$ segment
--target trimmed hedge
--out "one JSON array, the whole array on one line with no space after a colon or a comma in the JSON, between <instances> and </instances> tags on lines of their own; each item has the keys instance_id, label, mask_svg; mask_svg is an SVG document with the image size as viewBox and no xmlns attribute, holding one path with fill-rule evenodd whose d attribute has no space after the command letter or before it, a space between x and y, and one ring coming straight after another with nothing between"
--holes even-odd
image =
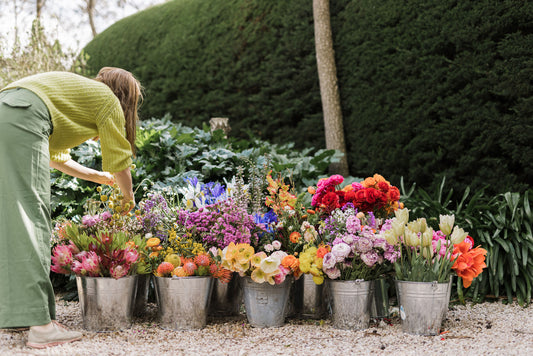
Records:
<instances>
[{"instance_id":1,"label":"trimmed hedge","mask_svg":"<svg viewBox=\"0 0 533 356\"><path fill-rule=\"evenodd\" d=\"M332 24L351 175L364 177L378 171L397 185L402 176L424 188L434 189L445 175L455 191L488 185L486 192L525 191L533 180L533 85L533 4L519 0L409 1L336 0L331 3ZM168 111L176 121L195 127L215 116L228 116L233 130L231 135L243 137L251 136L276 142L294 141L297 147L324 147L322 115L315 60L312 4L310 0L277 1L265 0L175 0L147 10L118 22L96 37L84 50L90 55L89 65L95 71L105 65L123 67L134 72L146 87L146 100L142 110L142 117L160 117Z\"/></svg>"}]
</instances>

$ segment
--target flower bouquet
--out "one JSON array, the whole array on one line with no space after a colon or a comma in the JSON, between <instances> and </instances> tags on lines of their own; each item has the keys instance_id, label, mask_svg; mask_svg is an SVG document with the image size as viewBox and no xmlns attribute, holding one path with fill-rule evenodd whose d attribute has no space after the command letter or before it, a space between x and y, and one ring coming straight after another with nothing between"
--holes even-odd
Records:
<instances>
[{"instance_id":1,"label":"flower bouquet","mask_svg":"<svg viewBox=\"0 0 533 356\"><path fill-rule=\"evenodd\" d=\"M338 209L350 204L360 212L372 212L376 218L386 218L391 215L394 211L400 207L400 193L398 188L392 185L382 176L375 173L373 177L369 177L360 182L356 182L347 185L341 189L337 188L343 183L344 179L341 175L335 175L319 180L317 187L309 187L308 192L313 194L312 201L312 206L319 212L326 216L334 210Z\"/></svg>"},{"instance_id":2,"label":"flower bouquet","mask_svg":"<svg viewBox=\"0 0 533 356\"><path fill-rule=\"evenodd\" d=\"M370 310L374 296L374 281L392 271L392 264L399 255L392 245L379 235L380 229L387 228L386 224L379 226L372 212L365 214L356 210L350 202L342 208L335 208L325 219L319 229L323 241L330 250L322 256L322 270L327 279L332 299L333 325L338 328L355 330L367 328L370 320Z\"/></svg>"},{"instance_id":3,"label":"flower bouquet","mask_svg":"<svg viewBox=\"0 0 533 356\"><path fill-rule=\"evenodd\" d=\"M400 256L394 264L396 280L396 288L400 306L400 316L402 320L402 329L406 332L415 334L432 335L438 334L442 320L447 312L451 290L452 278L454 272L462 278L464 287L469 287L473 278L477 277L486 266L484 261L487 251L479 247L473 248L473 241L463 229L454 225L455 219L454 215L440 215L439 230L435 230L428 225L425 218L420 218L409 222L409 212L406 208L395 212L396 216L390 222L390 229L381 231L382 236L400 252Z\"/></svg>"}]
</instances>

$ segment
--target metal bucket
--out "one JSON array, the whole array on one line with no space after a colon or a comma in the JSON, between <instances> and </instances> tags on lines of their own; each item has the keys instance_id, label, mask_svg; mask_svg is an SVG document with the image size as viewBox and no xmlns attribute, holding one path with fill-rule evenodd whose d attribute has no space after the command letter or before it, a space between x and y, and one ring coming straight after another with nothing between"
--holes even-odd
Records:
<instances>
[{"instance_id":1,"label":"metal bucket","mask_svg":"<svg viewBox=\"0 0 533 356\"><path fill-rule=\"evenodd\" d=\"M249 277L242 277L244 301L247 318L251 326L263 328L266 327L278 327L284 325L286 309L288 304L290 290L293 279L291 276L287 276L284 282L280 284L271 285L268 283L256 283Z\"/></svg>"},{"instance_id":2,"label":"metal bucket","mask_svg":"<svg viewBox=\"0 0 533 356\"><path fill-rule=\"evenodd\" d=\"M206 325L208 305L209 301L212 283L212 277L208 276L196 276L175 278L155 277L154 275L156 298L159 309L159 316L160 326L165 329L178 330L202 329Z\"/></svg>"},{"instance_id":3,"label":"metal bucket","mask_svg":"<svg viewBox=\"0 0 533 356\"><path fill-rule=\"evenodd\" d=\"M221 283L218 279L214 279L209 307L209 315L214 316L235 316L239 314L242 301L243 292L241 285L241 281L237 273L234 272L229 283Z\"/></svg>"},{"instance_id":4,"label":"metal bucket","mask_svg":"<svg viewBox=\"0 0 533 356\"><path fill-rule=\"evenodd\" d=\"M402 329L405 333L420 335L439 335L441 324L446 315L448 308L451 290L452 279L450 277L450 281L445 283L427 282L395 281L399 307Z\"/></svg>"},{"instance_id":5,"label":"metal bucket","mask_svg":"<svg viewBox=\"0 0 533 356\"><path fill-rule=\"evenodd\" d=\"M338 329L355 330L361 330L369 327L370 319L370 309L373 297L374 289L374 281L352 280L345 281L337 280L328 280L328 285L332 300L331 301L333 326Z\"/></svg>"},{"instance_id":6,"label":"metal bucket","mask_svg":"<svg viewBox=\"0 0 533 356\"><path fill-rule=\"evenodd\" d=\"M93 331L116 331L131 328L132 322L133 302L136 291L137 274L117 279L109 277L93 277L77 276L76 280L83 321L83 326L86 330Z\"/></svg>"},{"instance_id":7,"label":"metal bucket","mask_svg":"<svg viewBox=\"0 0 533 356\"><path fill-rule=\"evenodd\" d=\"M133 316L141 317L145 314L149 291L150 284L151 274L139 274L137 280L137 287L134 300L133 312Z\"/></svg>"},{"instance_id":8,"label":"metal bucket","mask_svg":"<svg viewBox=\"0 0 533 356\"><path fill-rule=\"evenodd\" d=\"M295 280L290 293L289 308L289 312L287 316L292 317L297 317L307 319L320 319L326 316L327 306L326 284L317 285L313 280L312 274L304 274L297 280Z\"/></svg>"},{"instance_id":9,"label":"metal bucket","mask_svg":"<svg viewBox=\"0 0 533 356\"><path fill-rule=\"evenodd\" d=\"M389 297L388 292L389 284L389 280L381 278L374 281L374 297L372 298L371 309L371 313L370 314L372 318L389 318Z\"/></svg>"}]
</instances>

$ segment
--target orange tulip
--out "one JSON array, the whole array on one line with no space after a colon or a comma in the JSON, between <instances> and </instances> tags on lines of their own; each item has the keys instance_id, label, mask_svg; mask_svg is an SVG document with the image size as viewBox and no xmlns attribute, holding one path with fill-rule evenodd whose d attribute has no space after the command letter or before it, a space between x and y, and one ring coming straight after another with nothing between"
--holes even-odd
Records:
<instances>
[{"instance_id":1,"label":"orange tulip","mask_svg":"<svg viewBox=\"0 0 533 356\"><path fill-rule=\"evenodd\" d=\"M463 279L463 286L466 288L470 287L473 279L483 272L483 268L487 267L485 263L485 257L488 252L484 249L479 247L470 249L470 244L465 241L461 242L461 243L454 245L454 255L458 254L459 255L451 268L456 271L457 275Z\"/></svg>"}]
</instances>

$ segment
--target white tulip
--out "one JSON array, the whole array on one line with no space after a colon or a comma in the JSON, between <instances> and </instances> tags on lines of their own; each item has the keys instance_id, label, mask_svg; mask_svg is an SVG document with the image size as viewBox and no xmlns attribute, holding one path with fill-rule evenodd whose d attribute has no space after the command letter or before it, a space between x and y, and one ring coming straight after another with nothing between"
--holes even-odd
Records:
<instances>
[{"instance_id":1,"label":"white tulip","mask_svg":"<svg viewBox=\"0 0 533 356\"><path fill-rule=\"evenodd\" d=\"M441 215L439 216L440 220L439 227L443 234L448 235L450 234L454 225L454 222L455 218L453 214L451 215Z\"/></svg>"}]
</instances>

